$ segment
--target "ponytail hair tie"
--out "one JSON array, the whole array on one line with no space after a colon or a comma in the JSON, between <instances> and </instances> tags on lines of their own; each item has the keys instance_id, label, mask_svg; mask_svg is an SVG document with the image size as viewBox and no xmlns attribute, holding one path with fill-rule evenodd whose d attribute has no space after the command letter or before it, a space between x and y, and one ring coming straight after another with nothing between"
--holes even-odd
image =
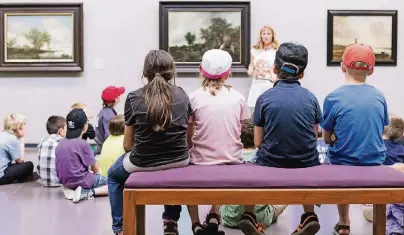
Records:
<instances>
[{"instance_id":1,"label":"ponytail hair tie","mask_svg":"<svg viewBox=\"0 0 404 235\"><path fill-rule=\"evenodd\" d=\"M156 73L155 76L156 77L161 77L161 74L160 73Z\"/></svg>"}]
</instances>

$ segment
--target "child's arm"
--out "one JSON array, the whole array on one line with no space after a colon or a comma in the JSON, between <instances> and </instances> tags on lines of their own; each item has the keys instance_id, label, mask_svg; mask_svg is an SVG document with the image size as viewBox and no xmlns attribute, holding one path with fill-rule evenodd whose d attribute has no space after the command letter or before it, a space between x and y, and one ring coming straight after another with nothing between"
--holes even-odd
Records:
<instances>
[{"instance_id":1,"label":"child's arm","mask_svg":"<svg viewBox=\"0 0 404 235\"><path fill-rule=\"evenodd\" d=\"M134 126L129 126L125 125L124 132L124 140L123 147L126 152L127 152L131 151L134 145Z\"/></svg>"},{"instance_id":2,"label":"child's arm","mask_svg":"<svg viewBox=\"0 0 404 235\"><path fill-rule=\"evenodd\" d=\"M334 133L331 133L325 130L323 130L322 135L323 138L325 143L328 144L332 144L336 141L336 137L335 137Z\"/></svg>"},{"instance_id":3,"label":"child's arm","mask_svg":"<svg viewBox=\"0 0 404 235\"><path fill-rule=\"evenodd\" d=\"M95 174L96 174L100 173L101 169L98 163L99 162L95 162L95 164L91 165L91 171Z\"/></svg>"},{"instance_id":4,"label":"child's arm","mask_svg":"<svg viewBox=\"0 0 404 235\"><path fill-rule=\"evenodd\" d=\"M187 140L188 146L190 149L193 145L192 140L193 135L194 137L194 124L193 122L189 122L188 124L187 135Z\"/></svg>"},{"instance_id":5,"label":"child's arm","mask_svg":"<svg viewBox=\"0 0 404 235\"><path fill-rule=\"evenodd\" d=\"M264 129L263 127L255 126L254 127L254 143L256 147L257 148L258 148L262 145L264 137Z\"/></svg>"}]
</instances>

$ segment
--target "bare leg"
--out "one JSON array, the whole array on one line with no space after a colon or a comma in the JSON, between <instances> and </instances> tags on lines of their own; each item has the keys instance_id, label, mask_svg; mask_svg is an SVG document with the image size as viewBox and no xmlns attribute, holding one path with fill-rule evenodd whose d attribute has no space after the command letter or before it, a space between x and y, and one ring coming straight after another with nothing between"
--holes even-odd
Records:
<instances>
[{"instance_id":1,"label":"bare leg","mask_svg":"<svg viewBox=\"0 0 404 235\"><path fill-rule=\"evenodd\" d=\"M212 205L210 210L209 213L213 213L220 214L220 205Z\"/></svg>"},{"instance_id":2,"label":"bare leg","mask_svg":"<svg viewBox=\"0 0 404 235\"><path fill-rule=\"evenodd\" d=\"M192 205L188 205L187 207L190 215L192 224L199 223L200 223L199 214L198 206Z\"/></svg>"},{"instance_id":3,"label":"bare leg","mask_svg":"<svg viewBox=\"0 0 404 235\"><path fill-rule=\"evenodd\" d=\"M304 213L310 213L308 212L314 213L314 205L303 205Z\"/></svg>"},{"instance_id":4,"label":"bare leg","mask_svg":"<svg viewBox=\"0 0 404 235\"><path fill-rule=\"evenodd\" d=\"M345 225L349 226L350 225L349 210L349 204L340 204L342 205L337 205L338 209L339 217L339 225ZM347 234L350 232L346 230L340 230L339 232Z\"/></svg>"},{"instance_id":5,"label":"bare leg","mask_svg":"<svg viewBox=\"0 0 404 235\"><path fill-rule=\"evenodd\" d=\"M95 196L108 196L108 185L106 185L101 187L95 188L94 189Z\"/></svg>"}]
</instances>

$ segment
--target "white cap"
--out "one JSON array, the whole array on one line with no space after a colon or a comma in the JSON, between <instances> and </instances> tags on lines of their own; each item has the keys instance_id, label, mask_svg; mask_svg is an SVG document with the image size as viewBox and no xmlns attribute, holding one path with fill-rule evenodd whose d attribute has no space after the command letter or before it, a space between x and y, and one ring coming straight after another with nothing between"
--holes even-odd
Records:
<instances>
[{"instance_id":1,"label":"white cap","mask_svg":"<svg viewBox=\"0 0 404 235\"><path fill-rule=\"evenodd\" d=\"M228 75L230 72L231 67L232 63L232 58L230 54L226 51L218 49L212 49L205 52L202 58L202 61L200 66L200 70L203 75L207 78L212 79L219 79L223 77Z\"/></svg>"}]
</instances>

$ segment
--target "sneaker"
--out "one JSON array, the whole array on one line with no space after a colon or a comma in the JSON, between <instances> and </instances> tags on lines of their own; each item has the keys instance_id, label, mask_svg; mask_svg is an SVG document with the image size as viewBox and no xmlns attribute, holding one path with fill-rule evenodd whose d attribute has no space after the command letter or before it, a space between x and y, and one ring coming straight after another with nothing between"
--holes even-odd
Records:
<instances>
[{"instance_id":1,"label":"sneaker","mask_svg":"<svg viewBox=\"0 0 404 235\"><path fill-rule=\"evenodd\" d=\"M179 234L178 229L178 225L176 221L169 220L165 220L164 223L164 235L177 235Z\"/></svg>"},{"instance_id":2,"label":"sneaker","mask_svg":"<svg viewBox=\"0 0 404 235\"><path fill-rule=\"evenodd\" d=\"M94 199L93 194L92 196L91 190L85 190L80 186L74 191L74 195L72 200L74 203L78 203L80 201L85 199L92 200Z\"/></svg>"},{"instance_id":3,"label":"sneaker","mask_svg":"<svg viewBox=\"0 0 404 235\"><path fill-rule=\"evenodd\" d=\"M316 214L312 212L310 212L303 214L301 217L301 221L299 225L296 229L292 234L293 235L313 235L317 233L320 229L320 226L318 218Z\"/></svg>"},{"instance_id":4,"label":"sneaker","mask_svg":"<svg viewBox=\"0 0 404 235\"><path fill-rule=\"evenodd\" d=\"M114 235L123 235L123 231L119 232L114 233Z\"/></svg>"},{"instance_id":5,"label":"sneaker","mask_svg":"<svg viewBox=\"0 0 404 235\"><path fill-rule=\"evenodd\" d=\"M63 185L62 190L66 199L71 200L72 200L75 194L75 191L64 186Z\"/></svg>"},{"instance_id":6,"label":"sneaker","mask_svg":"<svg viewBox=\"0 0 404 235\"><path fill-rule=\"evenodd\" d=\"M242 232L246 235L265 235L264 230L265 232L265 226L262 224L256 222L256 218L255 214L251 213L243 213L243 214L239 223L239 226Z\"/></svg>"}]
</instances>

